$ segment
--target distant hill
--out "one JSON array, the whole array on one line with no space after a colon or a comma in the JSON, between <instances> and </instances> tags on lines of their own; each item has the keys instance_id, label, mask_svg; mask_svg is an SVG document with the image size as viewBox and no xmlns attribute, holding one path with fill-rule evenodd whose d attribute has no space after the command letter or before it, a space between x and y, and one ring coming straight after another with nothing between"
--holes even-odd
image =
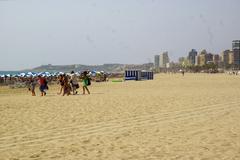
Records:
<instances>
[{"instance_id":1,"label":"distant hill","mask_svg":"<svg viewBox=\"0 0 240 160\"><path fill-rule=\"evenodd\" d=\"M50 65L52 64L47 65L43 65L32 69L26 70L24 71L41 72L46 72L44 71L53 72L61 72L80 71L88 70L92 71L93 70L98 71L102 71L115 73L118 72L122 72L126 69L134 69L149 70L154 67L152 63L148 63L146 64L141 64L137 65L133 64L112 64L94 65L83 65L79 64L71 65Z\"/></svg>"}]
</instances>

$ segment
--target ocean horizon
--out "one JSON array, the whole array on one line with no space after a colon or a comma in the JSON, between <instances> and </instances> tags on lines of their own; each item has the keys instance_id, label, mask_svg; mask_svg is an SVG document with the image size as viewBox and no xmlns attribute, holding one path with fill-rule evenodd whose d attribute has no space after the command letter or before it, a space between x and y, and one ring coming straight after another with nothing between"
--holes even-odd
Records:
<instances>
[{"instance_id":1,"label":"ocean horizon","mask_svg":"<svg viewBox=\"0 0 240 160\"><path fill-rule=\"evenodd\" d=\"M9 74L13 75L16 74L21 73L21 71L0 71L0 75L4 75Z\"/></svg>"}]
</instances>

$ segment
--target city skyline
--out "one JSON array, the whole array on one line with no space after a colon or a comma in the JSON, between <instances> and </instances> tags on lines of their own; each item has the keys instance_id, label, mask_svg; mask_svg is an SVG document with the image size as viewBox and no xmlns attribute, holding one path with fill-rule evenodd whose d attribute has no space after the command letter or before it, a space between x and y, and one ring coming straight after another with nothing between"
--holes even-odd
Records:
<instances>
[{"instance_id":1,"label":"city skyline","mask_svg":"<svg viewBox=\"0 0 240 160\"><path fill-rule=\"evenodd\" d=\"M171 68L170 64L177 64L179 68L180 67L192 67L197 66L202 67L208 65L210 65L215 68L232 69L240 69L240 40L233 40L232 43L232 48L223 50L221 53L216 54L209 52L205 49L198 51L195 49L191 49L188 53L188 55L183 57L179 57L179 59L177 63L174 62L169 60L168 56L168 52L163 52L162 54L154 56L154 68L156 72L159 72L161 68L162 69L167 68ZM163 54L166 54L166 58L164 58ZM165 65L162 65L164 60ZM165 64L169 63L168 64L168 65Z\"/></svg>"},{"instance_id":2,"label":"city skyline","mask_svg":"<svg viewBox=\"0 0 240 160\"><path fill-rule=\"evenodd\" d=\"M102 64L107 63L138 64L154 62L152 57L157 54L167 51L171 61L177 61L178 57L185 56L193 48L199 51L205 49L210 53L218 54L224 50L232 48L230 41L240 39L240 34L238 30L240 26L238 10L240 2L236 0L224 1L220 3L216 0L209 1L173 0L172 2L161 0L144 1L146 0L113 2L109 0L105 0L100 2L95 0L85 1L74 1L52 0L34 1L24 0L20 1L6 0L0 2L0 53L1 59L0 70L19 70L33 68L37 66L49 64L59 65L76 64Z\"/></svg>"}]
</instances>

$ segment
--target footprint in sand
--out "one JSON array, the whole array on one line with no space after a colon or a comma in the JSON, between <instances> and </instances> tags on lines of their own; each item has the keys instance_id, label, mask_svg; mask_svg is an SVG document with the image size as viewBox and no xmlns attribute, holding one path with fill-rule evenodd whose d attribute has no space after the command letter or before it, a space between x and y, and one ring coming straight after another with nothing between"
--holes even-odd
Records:
<instances>
[{"instance_id":1,"label":"footprint in sand","mask_svg":"<svg viewBox=\"0 0 240 160\"><path fill-rule=\"evenodd\" d=\"M39 158L41 156L39 154L35 154L31 156L30 157L30 158L35 159L35 158Z\"/></svg>"}]
</instances>

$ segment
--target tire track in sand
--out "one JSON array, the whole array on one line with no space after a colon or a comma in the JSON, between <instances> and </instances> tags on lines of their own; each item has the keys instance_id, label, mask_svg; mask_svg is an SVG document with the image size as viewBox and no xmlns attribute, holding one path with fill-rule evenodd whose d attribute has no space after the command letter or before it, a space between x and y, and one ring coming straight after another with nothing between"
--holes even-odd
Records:
<instances>
[{"instance_id":1,"label":"tire track in sand","mask_svg":"<svg viewBox=\"0 0 240 160\"><path fill-rule=\"evenodd\" d=\"M82 138L97 135L114 134L131 129L135 127L141 127L147 125L156 125L160 123L169 123L174 122L210 115L223 113L231 109L240 107L238 102L231 102L233 103L219 104L199 107L192 109L183 109L176 111L164 113L159 113L147 115L133 117L125 119L117 119L112 121L95 123L91 124L79 125L69 127L65 127L60 129L53 129L44 131L40 131L24 134L14 135L2 137L0 139L0 150L6 150L15 148L21 145L32 147L46 143L57 141L64 141L70 138Z\"/></svg>"}]
</instances>

